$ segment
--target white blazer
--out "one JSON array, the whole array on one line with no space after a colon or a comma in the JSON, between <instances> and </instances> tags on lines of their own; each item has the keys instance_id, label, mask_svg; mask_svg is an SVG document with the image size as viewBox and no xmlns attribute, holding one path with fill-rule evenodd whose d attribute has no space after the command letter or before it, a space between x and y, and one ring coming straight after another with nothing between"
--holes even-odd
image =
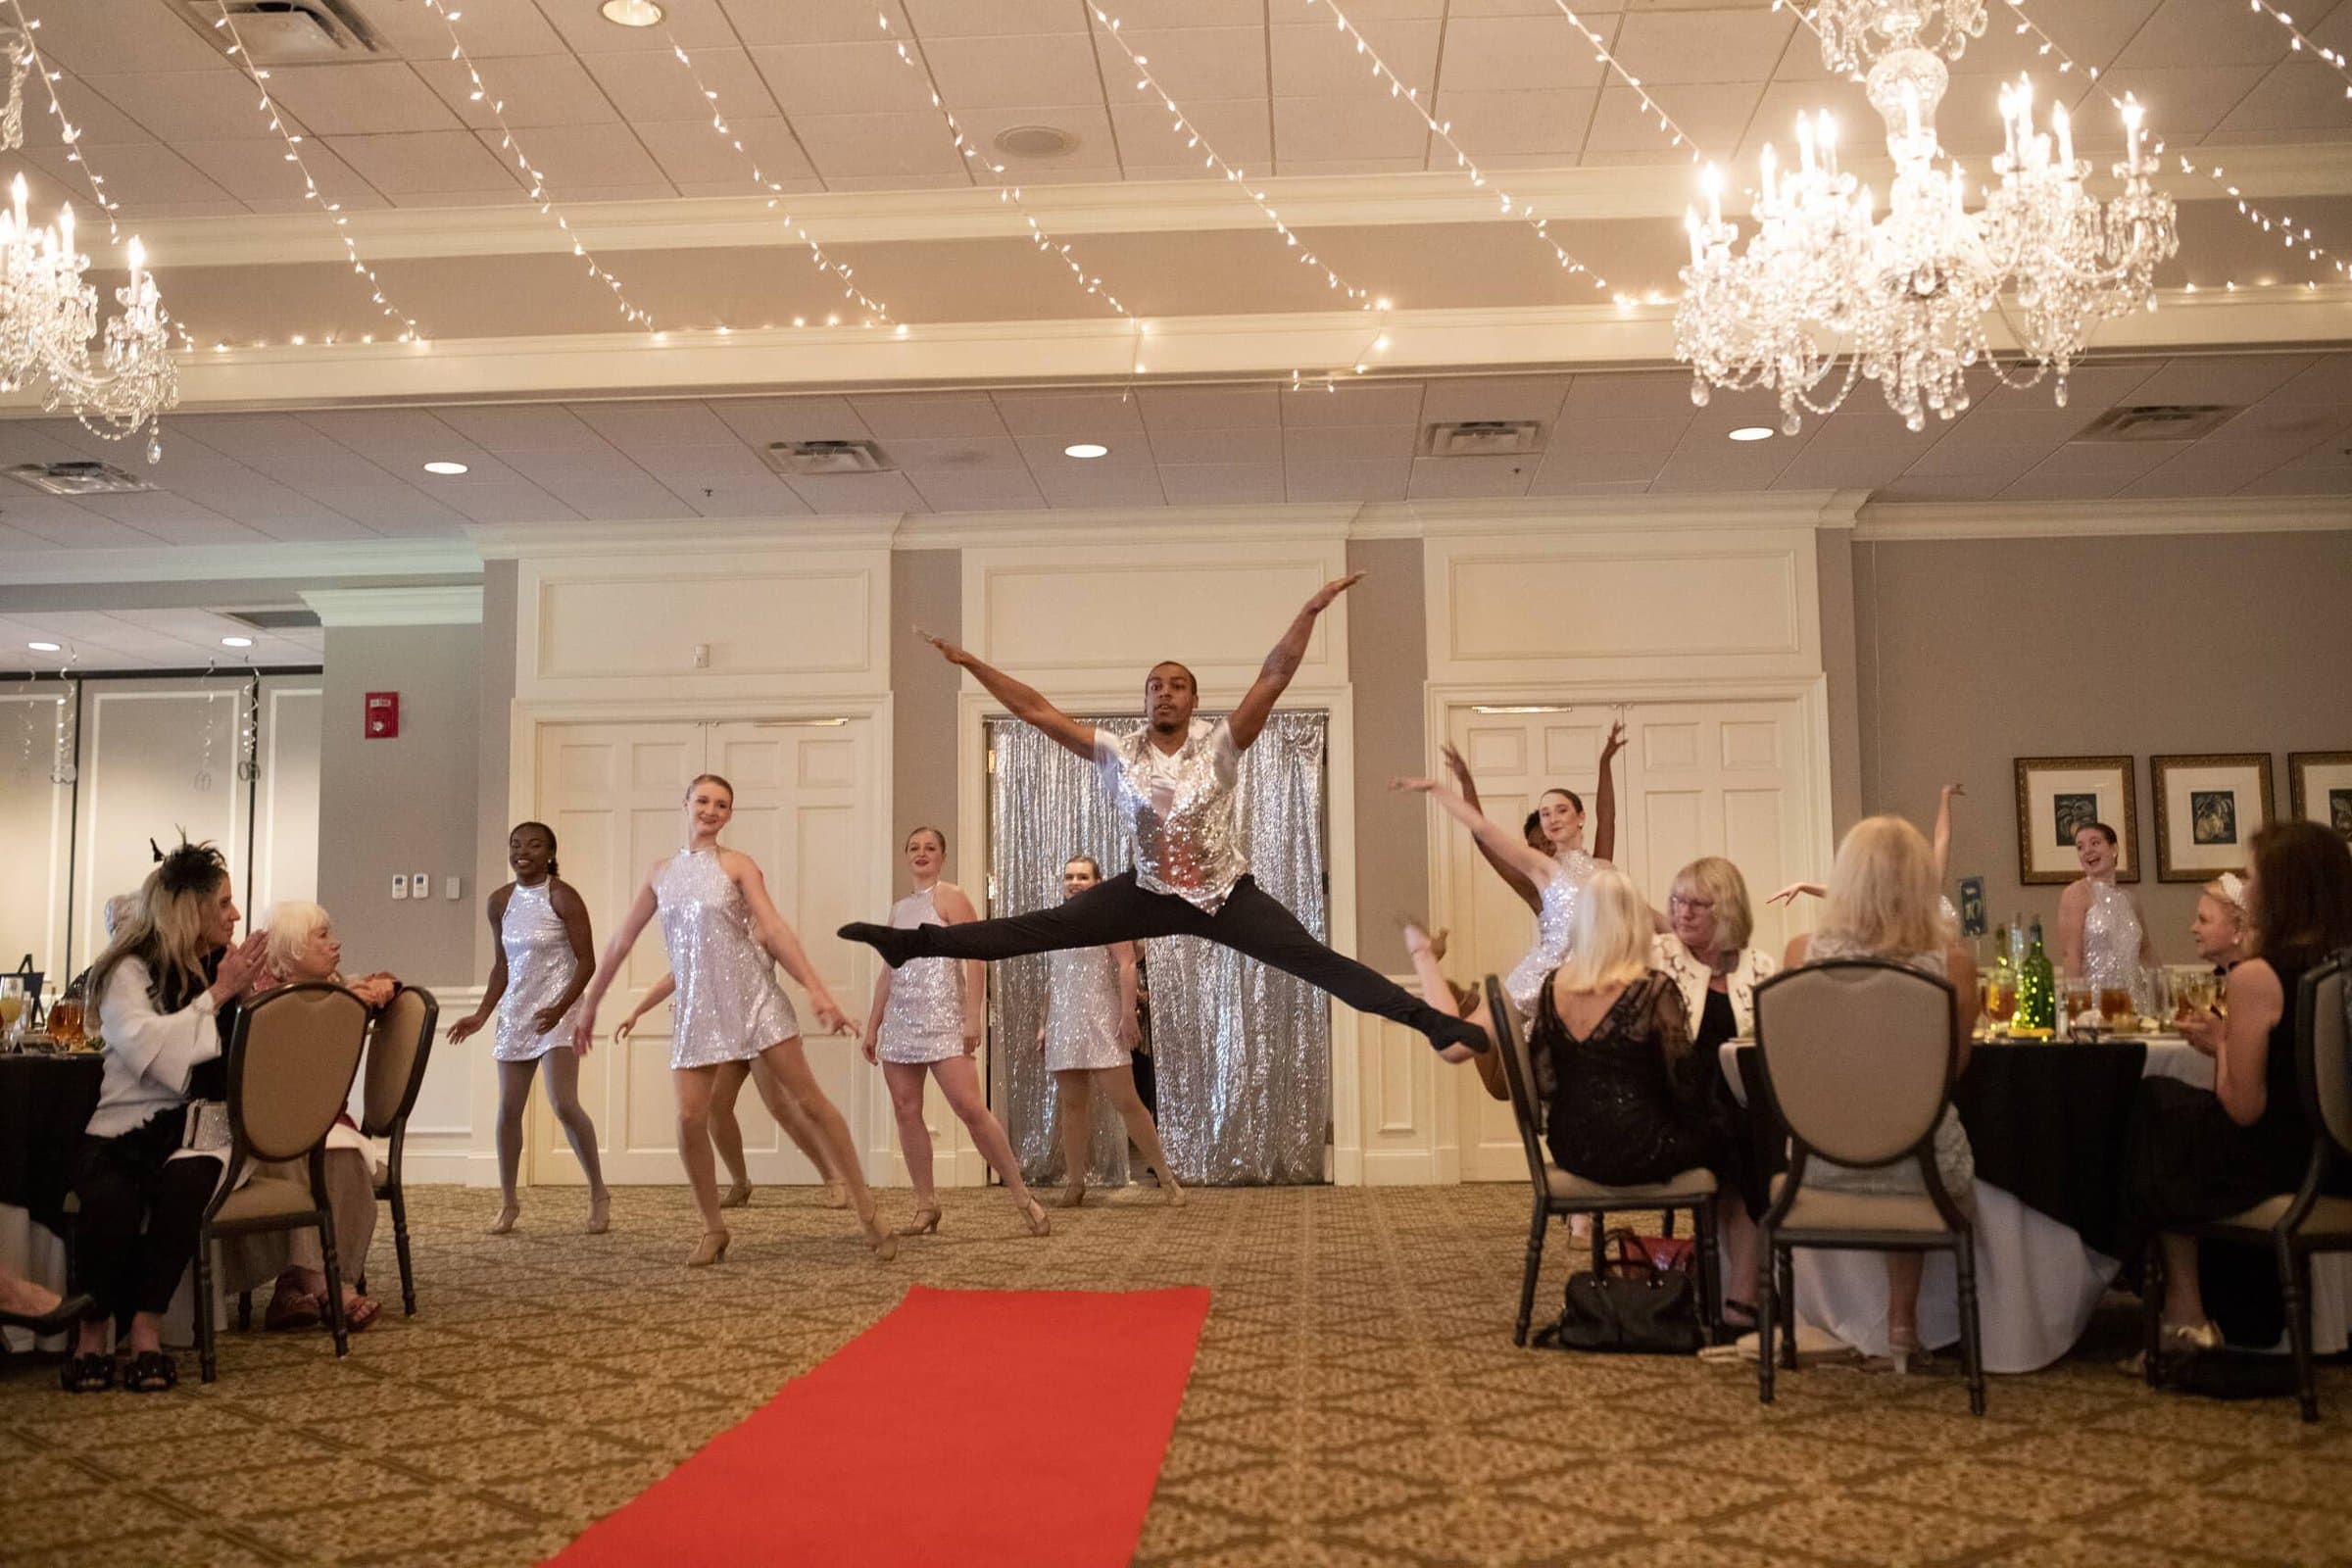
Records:
<instances>
[{"instance_id":1,"label":"white blazer","mask_svg":"<svg viewBox=\"0 0 2352 1568\"><path fill-rule=\"evenodd\" d=\"M1674 980L1683 997L1691 1033L1695 1037L1702 1016L1712 975L1670 931L1653 935L1652 967ZM1753 1036L1754 989L1780 969L1779 960L1756 947L1740 950L1726 974L1726 987L1733 1008L1740 1037Z\"/></svg>"}]
</instances>

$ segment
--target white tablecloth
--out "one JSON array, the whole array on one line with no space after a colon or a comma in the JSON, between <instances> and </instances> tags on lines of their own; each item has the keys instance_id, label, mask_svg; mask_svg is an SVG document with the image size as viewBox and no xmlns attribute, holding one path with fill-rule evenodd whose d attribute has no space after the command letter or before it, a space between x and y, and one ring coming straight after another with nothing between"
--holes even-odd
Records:
<instances>
[{"instance_id":1,"label":"white tablecloth","mask_svg":"<svg viewBox=\"0 0 2352 1568\"><path fill-rule=\"evenodd\" d=\"M2085 1247L2077 1232L1981 1179L1975 1185L1979 1310L1985 1368L1998 1374L2037 1371L2063 1357L2078 1341L2121 1264ZM1793 1256L1797 1317L1871 1356L1887 1352L1886 1270L1882 1253L1799 1250ZM2314 1351L2323 1355L2352 1347L2352 1254L2331 1254L2313 1261ZM1928 1258L1918 1309L1922 1343L1941 1348L1959 1343L1956 1274L1948 1252ZM2144 1075L2172 1077L2210 1090L2214 1079L2214 1062L2179 1038L2150 1040ZM1720 1064L1736 1096L1744 1097L1734 1054L1745 1041L1724 1045Z\"/></svg>"}]
</instances>

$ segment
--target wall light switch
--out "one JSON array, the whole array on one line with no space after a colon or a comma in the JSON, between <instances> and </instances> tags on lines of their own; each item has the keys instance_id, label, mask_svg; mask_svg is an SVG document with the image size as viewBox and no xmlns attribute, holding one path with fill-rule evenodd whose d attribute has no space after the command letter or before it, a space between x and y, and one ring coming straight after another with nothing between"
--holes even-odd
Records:
<instances>
[{"instance_id":1,"label":"wall light switch","mask_svg":"<svg viewBox=\"0 0 2352 1568\"><path fill-rule=\"evenodd\" d=\"M413 873L411 879L411 896L417 900L427 900L431 898L433 883L429 872L420 870Z\"/></svg>"},{"instance_id":2,"label":"wall light switch","mask_svg":"<svg viewBox=\"0 0 2352 1568\"><path fill-rule=\"evenodd\" d=\"M462 878L456 874L444 877L443 890L444 899L448 901L459 901L462 897Z\"/></svg>"},{"instance_id":3,"label":"wall light switch","mask_svg":"<svg viewBox=\"0 0 2352 1568\"><path fill-rule=\"evenodd\" d=\"M409 878L404 874L396 873L391 877L390 897L396 901L405 901L409 896Z\"/></svg>"}]
</instances>

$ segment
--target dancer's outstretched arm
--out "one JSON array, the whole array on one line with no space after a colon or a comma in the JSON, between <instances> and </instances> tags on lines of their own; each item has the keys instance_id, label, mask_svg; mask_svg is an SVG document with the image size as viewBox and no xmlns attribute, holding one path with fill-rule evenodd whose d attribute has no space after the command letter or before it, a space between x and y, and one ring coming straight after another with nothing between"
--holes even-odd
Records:
<instances>
[{"instance_id":1,"label":"dancer's outstretched arm","mask_svg":"<svg viewBox=\"0 0 2352 1568\"><path fill-rule=\"evenodd\" d=\"M1460 795L1436 779L1406 777L1394 780L1393 789L1430 794L1446 812L1471 830L1481 849L1517 869L1538 887L1547 885L1560 871L1553 859L1528 847L1522 838L1511 834L1466 803Z\"/></svg>"},{"instance_id":2,"label":"dancer's outstretched arm","mask_svg":"<svg viewBox=\"0 0 2352 1568\"><path fill-rule=\"evenodd\" d=\"M1541 894L1534 882L1510 862L1501 858L1482 840L1477 842L1480 853L1489 864L1530 908L1541 911ZM1443 760L1455 781L1464 802L1471 809L1484 812L1469 766L1457 749L1448 742L1440 749Z\"/></svg>"},{"instance_id":3,"label":"dancer's outstretched arm","mask_svg":"<svg viewBox=\"0 0 2352 1568\"><path fill-rule=\"evenodd\" d=\"M461 1042L479 1030L493 1015L510 982L509 967L502 933L503 914L511 897L514 884L510 883L494 892L488 902L489 918L496 952L493 967L482 999L473 1013L455 1022L448 1031L448 1039L453 1044Z\"/></svg>"},{"instance_id":4,"label":"dancer's outstretched arm","mask_svg":"<svg viewBox=\"0 0 2352 1568\"><path fill-rule=\"evenodd\" d=\"M952 663L970 672L989 693L1004 705L1012 716L1035 727L1071 752L1092 762L1095 758L1096 733L1094 727L1068 716L1033 688L1001 671L964 649L917 628L917 632Z\"/></svg>"},{"instance_id":5,"label":"dancer's outstretched arm","mask_svg":"<svg viewBox=\"0 0 2352 1568\"><path fill-rule=\"evenodd\" d=\"M658 863L642 882L625 914L612 936L579 1006L573 1033L574 1052L585 1055L592 1043L597 1010L646 925L653 919L658 906L653 885L653 874L661 868Z\"/></svg>"},{"instance_id":6,"label":"dancer's outstretched arm","mask_svg":"<svg viewBox=\"0 0 2352 1568\"><path fill-rule=\"evenodd\" d=\"M1254 742L1277 702L1297 671L1319 614L1363 576L1360 572L1328 582L1305 603L1283 637L1267 655L1258 676L1226 721L1237 750L1246 750Z\"/></svg>"},{"instance_id":7,"label":"dancer's outstretched arm","mask_svg":"<svg viewBox=\"0 0 2352 1568\"><path fill-rule=\"evenodd\" d=\"M819 1020L828 1033L858 1038L858 1025L848 1017L809 961L796 934L782 916L765 888L763 875L752 858L735 851L722 851L722 859L749 906L755 934L761 948L779 962L790 977L804 988Z\"/></svg>"},{"instance_id":8,"label":"dancer's outstretched arm","mask_svg":"<svg viewBox=\"0 0 2352 1568\"><path fill-rule=\"evenodd\" d=\"M1933 851L1936 881L1940 891L1946 880L1952 832L1952 800L1966 793L1958 782L1942 786L1933 834Z\"/></svg>"},{"instance_id":9,"label":"dancer's outstretched arm","mask_svg":"<svg viewBox=\"0 0 2352 1568\"><path fill-rule=\"evenodd\" d=\"M1594 824L1592 853L1594 858L1604 861L1613 861L1616 833L1616 801L1612 762L1615 756L1625 746L1623 721L1613 722L1600 754L1593 810Z\"/></svg>"}]
</instances>

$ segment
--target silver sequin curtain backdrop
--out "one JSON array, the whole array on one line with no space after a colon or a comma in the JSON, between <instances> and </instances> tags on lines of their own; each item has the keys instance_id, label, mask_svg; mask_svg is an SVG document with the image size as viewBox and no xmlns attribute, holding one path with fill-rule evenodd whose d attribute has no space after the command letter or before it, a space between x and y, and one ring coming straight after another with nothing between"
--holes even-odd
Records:
<instances>
[{"instance_id":1,"label":"silver sequin curtain backdrop","mask_svg":"<svg viewBox=\"0 0 2352 1568\"><path fill-rule=\"evenodd\" d=\"M1170 938L1146 944L1158 1127L1180 1181L1219 1185L1322 1183L1330 1117L1329 1005L1322 992L1199 938ZM1111 877L1132 863L1125 832L1104 800L1094 767L1032 728L1007 717L987 721L991 775L990 914L1015 915L1061 900L1060 869L1072 855L1091 855ZM1327 718L1321 712L1280 711L1243 755L1237 801L1243 843L1258 884L1322 939L1328 932L1324 795ZM994 965L991 1007L993 1100L1031 1182L1059 1181L1061 1173L1054 1091L1039 1044L1050 960L1042 954ZM1127 1179L1126 1139L1113 1109L1096 1096L1092 1182L1114 1185ZM1110 734L1132 733L1143 721L1131 716L1090 721Z\"/></svg>"}]
</instances>

